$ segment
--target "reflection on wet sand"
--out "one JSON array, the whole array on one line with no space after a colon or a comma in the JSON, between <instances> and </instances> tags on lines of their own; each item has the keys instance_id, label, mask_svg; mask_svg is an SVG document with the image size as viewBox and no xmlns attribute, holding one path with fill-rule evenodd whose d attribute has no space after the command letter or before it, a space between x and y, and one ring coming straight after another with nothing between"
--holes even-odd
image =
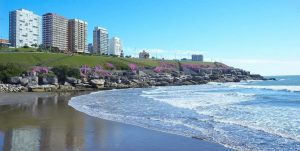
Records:
<instances>
[{"instance_id":1,"label":"reflection on wet sand","mask_svg":"<svg viewBox=\"0 0 300 151\"><path fill-rule=\"evenodd\" d=\"M40 150L82 150L85 141L83 132L85 126L84 118L82 114L76 112L67 105L67 99L68 101L73 94L63 93L60 94L56 93L51 94L45 94L38 96L33 100L26 100L26 95L23 103L12 104L0 106L0 133L3 135L0 135L0 147L4 150L18 151L21 150L25 151Z\"/></svg>"}]
</instances>

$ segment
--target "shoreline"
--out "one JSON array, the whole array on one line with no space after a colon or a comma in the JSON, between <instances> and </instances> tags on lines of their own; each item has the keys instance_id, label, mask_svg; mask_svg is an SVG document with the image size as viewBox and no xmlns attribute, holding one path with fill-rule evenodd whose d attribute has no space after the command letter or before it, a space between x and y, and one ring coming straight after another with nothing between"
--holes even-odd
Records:
<instances>
[{"instance_id":1,"label":"shoreline","mask_svg":"<svg viewBox=\"0 0 300 151\"><path fill-rule=\"evenodd\" d=\"M94 136L98 130L103 133L108 134L104 144L106 148L94 144L86 145L89 147L83 147L82 150L124 150L124 147L130 150L196 150L202 149L207 150L233 150L220 144L194 138L148 129L137 126L98 118L87 115L68 106L68 103L71 98L76 96L88 94L93 92L77 92L65 94L55 92L47 93L36 93L32 92L30 93L6 93L0 97L0 106L2 109L2 114L5 112L2 107L12 106L12 111L8 110L6 114L8 114L14 110L18 110L18 106L27 106L27 108L38 102L36 107L34 109L35 111L29 110L33 113L37 111L44 113L42 115L38 114L36 118L44 122L50 122L46 127L50 128L54 126L53 133L58 133L54 131L61 131L62 129L57 127L64 126L62 119L69 120L64 118L71 116L72 122L79 123L78 119L86 124L83 125L89 125L96 122L104 127L99 127L91 126L99 130L86 129L84 132L82 128L76 128L81 137L88 135ZM4 133L4 139L6 138L5 134L11 130L13 130L9 123L17 119L7 119L3 122L2 116L6 116L5 115L0 115L1 123L8 123L6 124L0 124L0 133ZM46 114L46 110L55 111L46 115L52 117L52 114L58 111L61 114L49 121L42 116ZM119 142L119 146L112 145L116 138L123 140ZM16 127L27 129L28 126L33 124L29 124L26 126L18 126ZM39 127L45 124L38 124L32 127ZM166 141L174 145L172 146L165 144ZM27 110L20 113L26 115L28 111ZM51 142L50 141L48 145L56 145ZM63 101L59 98L68 98ZM31 119L33 115L25 118ZM71 124L76 127L83 124L76 125ZM70 116L63 117L68 114ZM105 131L101 130L105 127ZM118 135L113 135L117 132Z\"/></svg>"},{"instance_id":2,"label":"shoreline","mask_svg":"<svg viewBox=\"0 0 300 151\"><path fill-rule=\"evenodd\" d=\"M201 138L197 137L184 135L176 133L169 132L167 131L163 131L158 129L150 128L138 125L116 121L106 119L91 115L89 115L81 111L80 111L73 107L69 105L71 107L78 112L83 113L81 114L86 114L88 116L94 117L94 118L103 120L111 122L115 122L120 124L124 124L126 125L135 127L157 132L171 135L175 135L176 136L188 138L200 141L203 141L208 143L212 143L214 145L220 145L224 147L225 147L226 151L227 151L228 148L228 151L230 150L234 151L236 149L229 147L231 146L226 146L226 145L211 141L204 139L206 138ZM100 90L91 91L85 94L80 95L71 97L69 101L68 102L72 100L72 98L77 97L84 95L88 95L92 93L97 93L97 92L113 90L115 89L107 89L98 91ZM157 86L153 86L151 87L146 87L128 88L122 88L125 89L133 89L152 88L159 87ZM183 85L170 85L173 86L185 86ZM255 79L254 81L256 81ZM116 90L118 90L117 88Z\"/></svg>"}]
</instances>

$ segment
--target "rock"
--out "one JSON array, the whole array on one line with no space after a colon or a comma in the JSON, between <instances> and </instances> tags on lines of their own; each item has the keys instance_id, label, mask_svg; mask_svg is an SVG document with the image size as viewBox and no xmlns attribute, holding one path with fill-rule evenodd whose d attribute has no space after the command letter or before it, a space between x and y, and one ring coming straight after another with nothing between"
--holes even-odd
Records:
<instances>
[{"instance_id":1,"label":"rock","mask_svg":"<svg viewBox=\"0 0 300 151\"><path fill-rule=\"evenodd\" d=\"M260 75L256 74L252 74L251 76L250 74L251 80L264 80L264 77Z\"/></svg>"},{"instance_id":2,"label":"rock","mask_svg":"<svg viewBox=\"0 0 300 151\"><path fill-rule=\"evenodd\" d=\"M218 80L220 77L217 75L213 74L209 76L210 80L213 81Z\"/></svg>"},{"instance_id":3,"label":"rock","mask_svg":"<svg viewBox=\"0 0 300 151\"><path fill-rule=\"evenodd\" d=\"M240 82L241 80L237 78L235 78L233 82Z\"/></svg>"},{"instance_id":4,"label":"rock","mask_svg":"<svg viewBox=\"0 0 300 151\"><path fill-rule=\"evenodd\" d=\"M119 87L118 86L118 84L116 82L112 82L114 83L111 83L110 87L115 88Z\"/></svg>"},{"instance_id":5,"label":"rock","mask_svg":"<svg viewBox=\"0 0 300 151\"><path fill-rule=\"evenodd\" d=\"M203 81L204 79L204 77L200 76L196 76L192 77L192 80L195 81Z\"/></svg>"},{"instance_id":6,"label":"rock","mask_svg":"<svg viewBox=\"0 0 300 151\"><path fill-rule=\"evenodd\" d=\"M28 77L24 77L28 79L29 79L28 86L33 86L38 85L38 77L36 76L30 76Z\"/></svg>"},{"instance_id":7,"label":"rock","mask_svg":"<svg viewBox=\"0 0 300 151\"><path fill-rule=\"evenodd\" d=\"M67 82L63 82L65 83L63 85L67 86L71 86L71 84Z\"/></svg>"},{"instance_id":8,"label":"rock","mask_svg":"<svg viewBox=\"0 0 300 151\"><path fill-rule=\"evenodd\" d=\"M20 82L22 78L23 77L12 77L8 78L8 83L11 84L20 84Z\"/></svg>"},{"instance_id":9,"label":"rock","mask_svg":"<svg viewBox=\"0 0 300 151\"><path fill-rule=\"evenodd\" d=\"M116 88L119 89L129 88L129 86L124 84L118 84Z\"/></svg>"},{"instance_id":10,"label":"rock","mask_svg":"<svg viewBox=\"0 0 300 151\"><path fill-rule=\"evenodd\" d=\"M22 78L20 81L21 85L23 86L27 86L29 82L29 79L25 77L26 78Z\"/></svg>"},{"instance_id":11,"label":"rock","mask_svg":"<svg viewBox=\"0 0 300 151\"><path fill-rule=\"evenodd\" d=\"M82 78L81 82L82 80L82 83L87 84L89 84L89 82L87 78Z\"/></svg>"},{"instance_id":12,"label":"rock","mask_svg":"<svg viewBox=\"0 0 300 151\"><path fill-rule=\"evenodd\" d=\"M82 80L74 78L75 77L68 77L66 78L66 82L67 82L73 85L78 84L79 84L83 81Z\"/></svg>"},{"instance_id":13,"label":"rock","mask_svg":"<svg viewBox=\"0 0 300 151\"><path fill-rule=\"evenodd\" d=\"M58 81L57 77L43 77L42 80L42 84L45 85L50 85L48 84L54 85L58 85Z\"/></svg>"},{"instance_id":14,"label":"rock","mask_svg":"<svg viewBox=\"0 0 300 151\"><path fill-rule=\"evenodd\" d=\"M35 86L30 86L28 87L28 91L33 92L52 92L56 90L57 90L58 87L54 85L39 85Z\"/></svg>"},{"instance_id":15,"label":"rock","mask_svg":"<svg viewBox=\"0 0 300 151\"><path fill-rule=\"evenodd\" d=\"M157 81L156 86L166 86L171 85L169 83L165 81L160 81L162 82L158 82Z\"/></svg>"},{"instance_id":16,"label":"rock","mask_svg":"<svg viewBox=\"0 0 300 151\"><path fill-rule=\"evenodd\" d=\"M181 83L183 84L181 85L191 85L193 84L189 81L185 81Z\"/></svg>"},{"instance_id":17,"label":"rock","mask_svg":"<svg viewBox=\"0 0 300 151\"><path fill-rule=\"evenodd\" d=\"M142 82L137 79L134 79L131 81L138 84Z\"/></svg>"},{"instance_id":18,"label":"rock","mask_svg":"<svg viewBox=\"0 0 300 151\"><path fill-rule=\"evenodd\" d=\"M59 85L59 90L62 91L72 91L76 89L76 88L70 85Z\"/></svg>"},{"instance_id":19,"label":"rock","mask_svg":"<svg viewBox=\"0 0 300 151\"><path fill-rule=\"evenodd\" d=\"M18 85L6 84L0 84L0 92L19 92L26 91L26 88L22 86Z\"/></svg>"},{"instance_id":20,"label":"rock","mask_svg":"<svg viewBox=\"0 0 300 151\"><path fill-rule=\"evenodd\" d=\"M92 85L83 83L79 83L81 84L76 84L75 87L79 89L92 88Z\"/></svg>"},{"instance_id":21,"label":"rock","mask_svg":"<svg viewBox=\"0 0 300 151\"><path fill-rule=\"evenodd\" d=\"M105 80L103 79L94 79L90 81L91 85L97 88L104 88Z\"/></svg>"},{"instance_id":22,"label":"rock","mask_svg":"<svg viewBox=\"0 0 300 151\"><path fill-rule=\"evenodd\" d=\"M265 80L277 81L276 80L278 79L274 78L265 78Z\"/></svg>"}]
</instances>

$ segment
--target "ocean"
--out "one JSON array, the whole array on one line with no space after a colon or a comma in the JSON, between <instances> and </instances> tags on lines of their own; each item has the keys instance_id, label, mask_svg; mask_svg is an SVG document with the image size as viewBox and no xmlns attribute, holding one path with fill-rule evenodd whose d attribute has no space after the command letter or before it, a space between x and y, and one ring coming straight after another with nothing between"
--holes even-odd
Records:
<instances>
[{"instance_id":1,"label":"ocean","mask_svg":"<svg viewBox=\"0 0 300 151\"><path fill-rule=\"evenodd\" d=\"M291 151L300 150L300 76L282 76L276 77L277 81L245 81L238 83L211 83L203 85L161 87L129 89L102 91L76 97L72 98L69 105L76 109L89 115L108 120L120 122L140 126L146 128L184 136L196 138L223 144L224 146L238 150L286 151L291 150Z\"/></svg>"}]
</instances>

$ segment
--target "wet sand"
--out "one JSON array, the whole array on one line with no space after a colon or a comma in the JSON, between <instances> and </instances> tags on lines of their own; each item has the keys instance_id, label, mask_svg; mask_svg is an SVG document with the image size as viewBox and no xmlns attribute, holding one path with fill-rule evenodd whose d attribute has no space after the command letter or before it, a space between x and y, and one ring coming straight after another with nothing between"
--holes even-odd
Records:
<instances>
[{"instance_id":1,"label":"wet sand","mask_svg":"<svg viewBox=\"0 0 300 151\"><path fill-rule=\"evenodd\" d=\"M221 145L196 139L150 130L135 126L105 120L89 116L83 113L77 111L67 105L70 98L74 96L83 94L89 92L73 93L20 93L0 94L0 150L8 151L23 150L23 151L30 150L54 151L71 150L104 151L192 151L196 151L203 150L214 151L231 150Z\"/></svg>"}]
</instances>

